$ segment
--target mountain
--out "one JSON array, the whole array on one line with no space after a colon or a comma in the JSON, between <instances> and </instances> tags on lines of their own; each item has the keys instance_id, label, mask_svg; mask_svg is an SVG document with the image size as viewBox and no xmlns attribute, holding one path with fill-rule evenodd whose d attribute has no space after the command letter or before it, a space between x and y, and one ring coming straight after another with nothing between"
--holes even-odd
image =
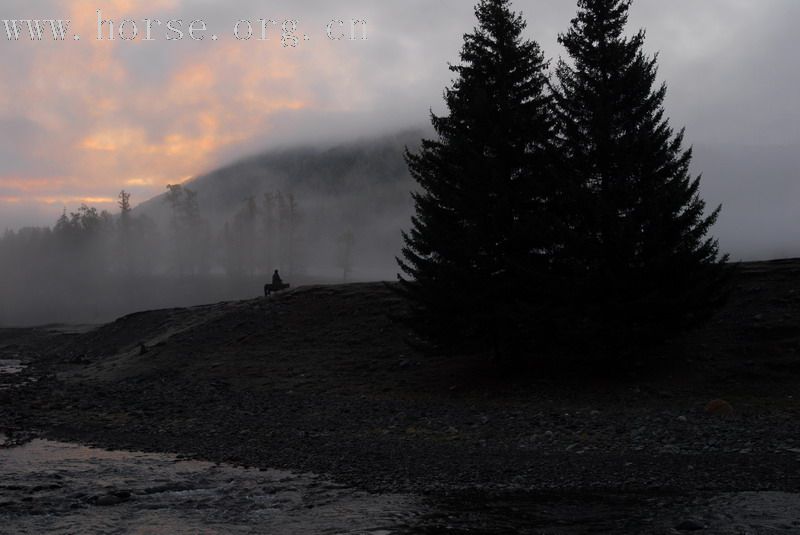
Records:
<instances>
[{"instance_id":1,"label":"mountain","mask_svg":"<svg viewBox=\"0 0 800 535\"><path fill-rule=\"evenodd\" d=\"M245 159L194 179L185 185L197 192L203 214L219 229L249 197L261 198L264 192L294 193L305 215L310 244L318 250L318 266L323 272L330 268L326 259L336 255L329 244L349 229L354 229L360 263L353 275L363 280L394 278L396 270L394 259L401 247L400 229L408 227L413 205L409 193L415 186L408 173L403 157L405 147L415 148L431 132L421 129L400 132L374 139L355 141L327 147L303 147L271 151ZM700 143L694 150L693 172L703 174L702 193L710 208L723 204L723 213L711 233L719 238L722 250L731 254L733 260L752 260L798 256L800 248L795 239L797 223L795 201L800 193L800 162L797 146L738 146ZM168 207L162 194L136 208L166 225L169 218Z\"/></svg>"},{"instance_id":2,"label":"mountain","mask_svg":"<svg viewBox=\"0 0 800 535\"><path fill-rule=\"evenodd\" d=\"M261 203L265 193L292 194L298 202L302 224L301 235L306 256L306 270L313 276L326 276L336 270L336 242L343 233L352 232L354 236L354 278L365 280L394 278L396 267L394 259L401 247L401 229L407 228L413 208L410 192L414 186L403 157L405 147L415 148L426 134L424 130L409 130L373 139L356 141L329 147L302 147L269 151L237 162L189 181L183 185L196 192L202 214L218 233L250 197ZM164 193L136 207L135 213L149 215L165 228L170 218L170 209Z\"/></svg>"}]
</instances>

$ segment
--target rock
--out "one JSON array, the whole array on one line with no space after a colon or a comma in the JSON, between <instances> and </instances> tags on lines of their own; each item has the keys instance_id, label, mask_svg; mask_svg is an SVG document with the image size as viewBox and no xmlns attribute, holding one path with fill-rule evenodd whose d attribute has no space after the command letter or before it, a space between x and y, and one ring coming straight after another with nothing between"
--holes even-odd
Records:
<instances>
[{"instance_id":1,"label":"rock","mask_svg":"<svg viewBox=\"0 0 800 535\"><path fill-rule=\"evenodd\" d=\"M709 402L705 407L705 412L710 415L717 416L727 417L732 415L734 411L733 407L726 401L721 399L717 399Z\"/></svg>"},{"instance_id":2,"label":"rock","mask_svg":"<svg viewBox=\"0 0 800 535\"><path fill-rule=\"evenodd\" d=\"M680 531L698 531L706 529L705 525L695 520L688 519L690 520L685 520L676 526L676 529Z\"/></svg>"},{"instance_id":3,"label":"rock","mask_svg":"<svg viewBox=\"0 0 800 535\"><path fill-rule=\"evenodd\" d=\"M118 505L125 502L128 499L114 494L108 494L97 497L92 500L95 505L105 507Z\"/></svg>"},{"instance_id":4,"label":"rock","mask_svg":"<svg viewBox=\"0 0 800 535\"><path fill-rule=\"evenodd\" d=\"M682 415L677 418L679 422L688 422L688 418L685 416Z\"/></svg>"}]
</instances>

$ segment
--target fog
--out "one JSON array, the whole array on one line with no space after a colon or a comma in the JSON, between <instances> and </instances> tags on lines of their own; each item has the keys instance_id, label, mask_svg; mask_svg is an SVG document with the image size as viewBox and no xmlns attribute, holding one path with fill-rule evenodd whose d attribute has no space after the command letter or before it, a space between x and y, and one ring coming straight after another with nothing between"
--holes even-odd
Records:
<instances>
[{"instance_id":1,"label":"fog","mask_svg":"<svg viewBox=\"0 0 800 535\"><path fill-rule=\"evenodd\" d=\"M0 246L0 325L54 322L99 322L139 309L185 305L257 295L274 267L292 284L394 278L402 228L407 227L412 208L408 192L413 186L402 162L402 150L428 132L428 112L443 112L442 91L452 78L446 64L457 61L463 34L473 27L472 1L446 0L303 2L246 0L232 5L190 0L156 0L101 3L107 19L204 19L224 37L218 42L94 42L96 5L85 2L4 2L2 17L69 17L85 38L76 43L0 43L0 67L9 75L0 80L0 230L9 229ZM696 149L692 172L703 175L702 194L711 208L722 203L724 211L712 232L735 261L800 255L800 240L796 239L800 135L800 110L795 99L800 73L794 66L793 27L800 13L800 3L793 0L670 0L637 0L632 8L630 29L647 28L647 51L659 54L659 78L668 83L667 114L676 128L686 126L686 141ZM369 41L333 43L321 37L290 51L253 42L237 43L228 35L236 19L296 18L316 36L332 18L368 19ZM561 0L516 0L529 22L528 33L554 62L564 53L556 41L575 13L575 3ZM166 184L181 184L196 196L189 216L164 198ZM117 196L122 189L132 193L131 227L122 233ZM279 218L278 195L284 204L292 197L298 207L290 225ZM264 219L266 195L274 196L273 231ZM55 225L63 210L68 220ZM98 209L80 212L81 204Z\"/></svg>"},{"instance_id":2,"label":"fog","mask_svg":"<svg viewBox=\"0 0 800 535\"><path fill-rule=\"evenodd\" d=\"M0 66L7 75L0 80L0 229L51 223L65 205L73 211L89 198L102 208L113 211L116 194L124 186L140 202L162 192L167 183L180 182L268 149L313 144L330 145L426 125L429 109L442 112L442 90L452 78L446 63L457 61L463 33L473 28L472 2L460 0L408 1L327 0L219 3L190 0L109 1L104 3L12 0L3 3L2 17L66 16L84 37L79 43L0 43ZM631 12L631 29L647 28L647 51L659 54L660 78L668 83L667 111L675 126L687 126L687 142L731 152L737 147L800 147L800 111L795 99L800 73L794 66L794 25L800 14L800 3L793 0L670 0L636 0ZM223 37L217 42L95 42L97 7L106 19L203 19ZM560 0L515 0L514 4L529 20L527 35L539 41L548 57L554 60L564 54L556 39L575 14L575 2ZM235 20L263 18L296 18L314 39L296 49L283 50L278 43L236 42L230 35ZM326 23L333 18L368 20L369 41L331 43L323 36ZM790 193L783 182L762 179L769 198L780 199ZM763 228L762 237L767 241L787 228ZM758 175L770 178L777 170L766 161ZM725 198L737 193L721 178ZM734 256L748 257L755 251L735 249Z\"/></svg>"},{"instance_id":3,"label":"fog","mask_svg":"<svg viewBox=\"0 0 800 535\"><path fill-rule=\"evenodd\" d=\"M85 205L73 212L65 212L53 225L6 232L0 242L0 325L31 325L49 323L100 323L139 310L197 305L224 300L258 298L276 268L285 282L294 286L317 283L392 280L397 271L394 259L401 247L401 229L407 226L412 210L410 192L413 186L403 158L404 147L415 147L424 132L412 131L330 147L304 147L272 151L241 161L181 185L171 186L166 193L133 208L121 192L117 210L113 213Z\"/></svg>"}]
</instances>

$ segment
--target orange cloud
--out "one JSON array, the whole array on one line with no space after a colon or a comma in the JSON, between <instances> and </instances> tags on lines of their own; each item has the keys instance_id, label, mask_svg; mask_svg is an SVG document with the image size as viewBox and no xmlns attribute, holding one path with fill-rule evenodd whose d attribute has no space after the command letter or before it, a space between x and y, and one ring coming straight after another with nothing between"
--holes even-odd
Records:
<instances>
[{"instance_id":1,"label":"orange cloud","mask_svg":"<svg viewBox=\"0 0 800 535\"><path fill-rule=\"evenodd\" d=\"M35 197L34 200L42 204L63 206L73 204L100 205L112 205L116 204L116 200L111 198L101 197L89 197L71 196L57 197L45 196L43 197Z\"/></svg>"},{"instance_id":2,"label":"orange cloud","mask_svg":"<svg viewBox=\"0 0 800 535\"><path fill-rule=\"evenodd\" d=\"M88 137L82 142L81 147L89 151L108 152L113 152L143 147L145 143L144 131L140 129L124 128L123 129L103 131Z\"/></svg>"},{"instance_id":3,"label":"orange cloud","mask_svg":"<svg viewBox=\"0 0 800 535\"><path fill-rule=\"evenodd\" d=\"M132 178L134 179L129 179L125 181L125 186L152 186L156 181L155 179L147 178Z\"/></svg>"},{"instance_id":4,"label":"orange cloud","mask_svg":"<svg viewBox=\"0 0 800 535\"><path fill-rule=\"evenodd\" d=\"M36 178L0 177L0 185L6 198L18 198L51 204L92 201L102 205L114 202L113 193L124 187L135 188L138 202L163 191L165 184L185 181L222 163L220 155L254 139L269 139L274 114L307 110L342 111L352 107L359 81L341 77L341 69L352 67L353 63L323 43L301 52L282 49L278 42L237 42L230 39L182 47L160 42L96 41L96 8L101 7L105 19L142 18L167 14L183 5L179 0L78 0L68 3L74 31L84 36L80 42L28 47L25 74L16 79L0 79L0 115L21 114L44 133L39 144L25 148L29 157L59 170L48 178L36 173ZM151 64L135 55L149 47L165 58L166 65ZM332 89L323 104L315 91L325 80ZM138 58L136 63L130 60L129 53Z\"/></svg>"},{"instance_id":5,"label":"orange cloud","mask_svg":"<svg viewBox=\"0 0 800 535\"><path fill-rule=\"evenodd\" d=\"M62 188L70 184L74 184L74 180L68 179L61 177L36 178L18 177L0 177L0 188L7 190L12 190L22 194L33 194L38 192L49 191Z\"/></svg>"}]
</instances>

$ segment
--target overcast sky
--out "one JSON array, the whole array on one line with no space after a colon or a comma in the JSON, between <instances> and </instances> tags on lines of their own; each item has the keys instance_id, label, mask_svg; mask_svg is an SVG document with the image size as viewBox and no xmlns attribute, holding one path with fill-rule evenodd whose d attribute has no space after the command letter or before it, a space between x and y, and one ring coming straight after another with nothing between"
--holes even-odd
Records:
<instances>
[{"instance_id":1,"label":"overcast sky","mask_svg":"<svg viewBox=\"0 0 800 535\"><path fill-rule=\"evenodd\" d=\"M143 201L172 184L264 148L298 142L344 140L426 123L429 107L441 112L442 90L452 77L446 63L457 61L462 35L474 26L472 3L466 0L343 0L214 2L209 0L3 0L0 18L71 19L70 38L64 42L9 42L0 27L0 227L49 223L65 205L70 210L85 201L110 210L119 189L133 190L135 201ZM782 243L762 253L771 254L795 239L787 234L800 223L795 207L798 168L794 156L800 146L798 91L800 74L796 58L795 27L800 16L798 0L637 0L631 14L631 29L647 28L647 51L660 53L660 75L669 85L667 107L674 126L687 126L687 141L697 147L696 172L707 172L705 192L711 203L725 202L727 210L719 231L738 257L770 235ZM575 13L575 3L568 0L518 0L514 4L529 20L528 32L554 60L563 52L556 40ZM282 48L277 34L268 42L235 40L232 27L240 19L251 19L258 34L258 19L300 19L299 35L310 36L296 48ZM151 42L144 42L145 18L184 21L203 19L209 25L203 41L167 41L165 26L154 25ZM135 41L97 41L97 8L106 20L136 19L140 34ZM331 19L367 19L368 41L329 41L324 30ZM781 162L754 157L747 172L756 176L727 180L718 169L741 174L743 167L725 155L740 155L768 146ZM767 208L761 204L778 200L784 204Z\"/></svg>"}]
</instances>

